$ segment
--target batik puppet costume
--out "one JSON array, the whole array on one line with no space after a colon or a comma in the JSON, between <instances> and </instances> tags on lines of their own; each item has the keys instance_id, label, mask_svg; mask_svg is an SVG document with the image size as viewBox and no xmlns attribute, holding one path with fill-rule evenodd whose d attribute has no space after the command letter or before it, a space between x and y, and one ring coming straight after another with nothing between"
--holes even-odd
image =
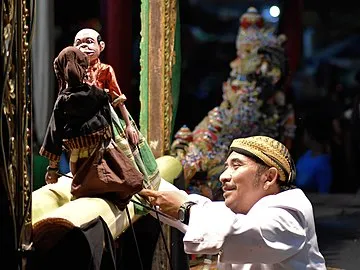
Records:
<instances>
[{"instance_id":1,"label":"batik puppet costume","mask_svg":"<svg viewBox=\"0 0 360 270\"><path fill-rule=\"evenodd\" d=\"M70 168L72 175L75 175L78 169L101 142L112 138L112 133L109 100L106 92L96 87L83 82L89 64L87 55L83 53L75 47L68 47L61 51L59 55L54 62L55 73L59 83L59 92L48 126L40 152L41 155L49 159L49 164L45 178L46 183L56 183L58 178L58 164L63 148L70 152Z\"/></svg>"}]
</instances>

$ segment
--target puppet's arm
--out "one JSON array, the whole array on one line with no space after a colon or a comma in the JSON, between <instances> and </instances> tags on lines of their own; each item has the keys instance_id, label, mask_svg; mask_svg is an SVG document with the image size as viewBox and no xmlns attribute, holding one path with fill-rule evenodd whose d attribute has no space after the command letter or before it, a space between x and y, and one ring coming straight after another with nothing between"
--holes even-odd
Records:
<instances>
[{"instance_id":1,"label":"puppet's arm","mask_svg":"<svg viewBox=\"0 0 360 270\"><path fill-rule=\"evenodd\" d=\"M64 121L63 117L62 112L57 109L57 107L59 100L57 100L56 104L49 122L42 146L39 152L39 154L49 159L49 165L47 168L47 172L45 176L45 181L47 184L52 183L56 183L58 179L58 167L60 158L62 151L62 141L64 129L63 130L64 125Z\"/></svg>"},{"instance_id":2,"label":"puppet's arm","mask_svg":"<svg viewBox=\"0 0 360 270\"><path fill-rule=\"evenodd\" d=\"M128 138L135 144L137 144L139 140L139 135L135 128L132 125L130 120L128 111L124 103L121 103L118 105L124 120L126 124L126 133Z\"/></svg>"},{"instance_id":3,"label":"puppet's arm","mask_svg":"<svg viewBox=\"0 0 360 270\"><path fill-rule=\"evenodd\" d=\"M109 69L107 81L109 82L109 88L110 96L112 97L113 101L112 103L113 107L119 107L121 113L126 125L126 129L125 131L128 139L130 139L132 143L137 144L139 140L139 135L137 131L132 125L129 117L129 113L124 103L126 101L126 97L121 91L119 86L117 82L115 73L111 66L109 66Z\"/></svg>"}]
</instances>

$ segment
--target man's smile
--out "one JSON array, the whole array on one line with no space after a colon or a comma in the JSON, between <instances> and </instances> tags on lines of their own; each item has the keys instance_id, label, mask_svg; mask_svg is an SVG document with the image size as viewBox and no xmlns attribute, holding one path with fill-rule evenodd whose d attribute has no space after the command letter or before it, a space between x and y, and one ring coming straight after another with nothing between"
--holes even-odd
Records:
<instances>
[{"instance_id":1,"label":"man's smile","mask_svg":"<svg viewBox=\"0 0 360 270\"><path fill-rule=\"evenodd\" d=\"M231 185L227 184L224 184L222 188L223 191L226 192L231 191L236 189L236 186Z\"/></svg>"}]
</instances>

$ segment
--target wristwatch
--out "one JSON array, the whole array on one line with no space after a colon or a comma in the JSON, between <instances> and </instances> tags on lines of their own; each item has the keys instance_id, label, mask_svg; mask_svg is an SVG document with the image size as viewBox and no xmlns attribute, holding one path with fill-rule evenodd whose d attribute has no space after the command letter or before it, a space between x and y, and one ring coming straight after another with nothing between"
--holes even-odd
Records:
<instances>
[{"instance_id":1,"label":"wristwatch","mask_svg":"<svg viewBox=\"0 0 360 270\"><path fill-rule=\"evenodd\" d=\"M188 225L190 216L190 208L197 203L189 201L181 205L181 206L178 211L178 219L183 223L187 225Z\"/></svg>"}]
</instances>

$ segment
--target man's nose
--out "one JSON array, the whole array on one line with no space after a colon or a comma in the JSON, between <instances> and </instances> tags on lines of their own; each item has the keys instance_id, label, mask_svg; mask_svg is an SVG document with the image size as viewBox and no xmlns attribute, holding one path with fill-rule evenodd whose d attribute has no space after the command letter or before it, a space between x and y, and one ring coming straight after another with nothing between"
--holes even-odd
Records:
<instances>
[{"instance_id":1,"label":"man's nose","mask_svg":"<svg viewBox=\"0 0 360 270\"><path fill-rule=\"evenodd\" d=\"M219 179L222 184L226 183L224 182L229 182L231 180L232 176L230 172L226 170L220 175Z\"/></svg>"}]
</instances>

